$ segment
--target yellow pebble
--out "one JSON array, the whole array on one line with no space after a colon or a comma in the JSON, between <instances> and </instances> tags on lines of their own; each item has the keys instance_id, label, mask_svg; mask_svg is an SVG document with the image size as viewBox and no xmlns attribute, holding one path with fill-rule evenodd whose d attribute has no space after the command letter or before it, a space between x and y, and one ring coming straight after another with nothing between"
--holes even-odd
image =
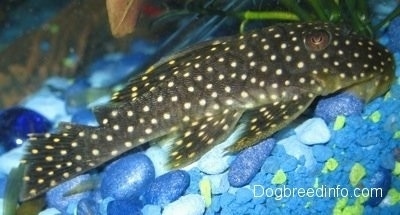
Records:
<instances>
[{"instance_id":1,"label":"yellow pebble","mask_svg":"<svg viewBox=\"0 0 400 215\"><path fill-rule=\"evenodd\" d=\"M272 184L283 184L285 183L287 179L286 175L283 170L282 171L281 169L277 171L271 181Z\"/></svg>"},{"instance_id":2,"label":"yellow pebble","mask_svg":"<svg viewBox=\"0 0 400 215\"><path fill-rule=\"evenodd\" d=\"M364 167L359 163L355 163L351 169L349 177L351 185L354 187L358 185L362 178L366 175L366 171Z\"/></svg>"},{"instance_id":3,"label":"yellow pebble","mask_svg":"<svg viewBox=\"0 0 400 215\"><path fill-rule=\"evenodd\" d=\"M393 139L400 139L400 131L396 131L393 136Z\"/></svg>"},{"instance_id":4,"label":"yellow pebble","mask_svg":"<svg viewBox=\"0 0 400 215\"><path fill-rule=\"evenodd\" d=\"M208 207L210 206L212 201L211 194L211 181L206 177L204 177L199 183L200 192L203 197L205 201L206 207Z\"/></svg>"},{"instance_id":5,"label":"yellow pebble","mask_svg":"<svg viewBox=\"0 0 400 215\"><path fill-rule=\"evenodd\" d=\"M396 160L395 165L395 166L392 172L394 174L392 175L399 176L400 176L400 162L397 162Z\"/></svg>"},{"instance_id":6,"label":"yellow pebble","mask_svg":"<svg viewBox=\"0 0 400 215\"><path fill-rule=\"evenodd\" d=\"M344 126L346 121L346 117L342 115L338 115L336 118L335 122L334 123L333 130L336 130L334 131L342 129Z\"/></svg>"},{"instance_id":7,"label":"yellow pebble","mask_svg":"<svg viewBox=\"0 0 400 215\"><path fill-rule=\"evenodd\" d=\"M325 165L322 171L322 173L327 173L335 170L338 166L339 165L337 160L333 158L329 158L325 163Z\"/></svg>"},{"instance_id":8,"label":"yellow pebble","mask_svg":"<svg viewBox=\"0 0 400 215\"><path fill-rule=\"evenodd\" d=\"M378 111L374 111L369 117L372 122L376 123L380 121L381 117L381 113Z\"/></svg>"}]
</instances>

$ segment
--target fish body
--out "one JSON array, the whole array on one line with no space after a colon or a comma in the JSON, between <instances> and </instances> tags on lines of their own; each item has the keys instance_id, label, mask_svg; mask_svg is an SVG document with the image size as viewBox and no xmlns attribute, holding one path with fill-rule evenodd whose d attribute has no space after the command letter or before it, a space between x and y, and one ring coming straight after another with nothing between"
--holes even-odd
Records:
<instances>
[{"instance_id":1,"label":"fish body","mask_svg":"<svg viewBox=\"0 0 400 215\"><path fill-rule=\"evenodd\" d=\"M394 76L394 63L391 55L385 48L373 41L356 35L344 29L324 23L278 24L240 35L208 41L160 61L145 72L131 80L125 88L115 93L108 105L96 108L94 112L100 126L94 127L65 123L61 124L56 134L35 134L31 136L27 152L23 160L25 167L24 184L20 200L31 199L60 183L100 165L121 154L147 142L161 140L165 138L172 139L169 154L169 166L174 169L189 164L197 159L214 146L222 142L241 124L241 134L233 145L225 150L229 152L237 152L258 142L284 127L302 113L316 97L323 96L342 90L351 91L367 101L381 94L387 90Z\"/></svg>"}]
</instances>

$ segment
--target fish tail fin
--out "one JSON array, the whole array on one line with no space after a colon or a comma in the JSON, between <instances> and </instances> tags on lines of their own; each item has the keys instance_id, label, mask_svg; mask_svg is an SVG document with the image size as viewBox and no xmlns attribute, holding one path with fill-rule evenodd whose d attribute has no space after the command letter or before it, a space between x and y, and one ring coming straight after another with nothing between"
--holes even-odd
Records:
<instances>
[{"instance_id":1,"label":"fish tail fin","mask_svg":"<svg viewBox=\"0 0 400 215\"><path fill-rule=\"evenodd\" d=\"M22 190L20 194L20 200L22 201L31 199L46 192L49 189L67 180L99 165L99 160L108 158L100 156L100 150L95 147L101 141L99 136L99 141L95 141L97 133L99 128L81 125L77 125L66 123L62 123L59 127L59 132L52 134L31 134L25 155L21 161L24 166L24 173Z\"/></svg>"}]
</instances>

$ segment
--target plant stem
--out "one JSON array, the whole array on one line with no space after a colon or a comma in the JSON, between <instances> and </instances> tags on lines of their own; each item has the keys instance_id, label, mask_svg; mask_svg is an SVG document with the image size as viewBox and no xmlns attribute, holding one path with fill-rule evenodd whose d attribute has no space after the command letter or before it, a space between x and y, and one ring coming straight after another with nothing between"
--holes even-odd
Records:
<instances>
[{"instance_id":1,"label":"plant stem","mask_svg":"<svg viewBox=\"0 0 400 215\"><path fill-rule=\"evenodd\" d=\"M243 19L248 20L278 20L295 21L299 21L300 19L296 14L288 12L282 11L246 11L238 15Z\"/></svg>"}]
</instances>

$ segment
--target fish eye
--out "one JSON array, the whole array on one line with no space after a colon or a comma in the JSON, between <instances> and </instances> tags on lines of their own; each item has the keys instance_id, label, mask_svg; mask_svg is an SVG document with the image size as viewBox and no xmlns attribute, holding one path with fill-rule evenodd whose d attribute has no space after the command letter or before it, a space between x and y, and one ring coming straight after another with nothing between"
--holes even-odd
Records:
<instances>
[{"instance_id":1,"label":"fish eye","mask_svg":"<svg viewBox=\"0 0 400 215\"><path fill-rule=\"evenodd\" d=\"M330 44L331 38L331 34L327 31L323 29L315 29L305 33L304 42L306 48L310 51L319 51L323 50Z\"/></svg>"}]
</instances>

